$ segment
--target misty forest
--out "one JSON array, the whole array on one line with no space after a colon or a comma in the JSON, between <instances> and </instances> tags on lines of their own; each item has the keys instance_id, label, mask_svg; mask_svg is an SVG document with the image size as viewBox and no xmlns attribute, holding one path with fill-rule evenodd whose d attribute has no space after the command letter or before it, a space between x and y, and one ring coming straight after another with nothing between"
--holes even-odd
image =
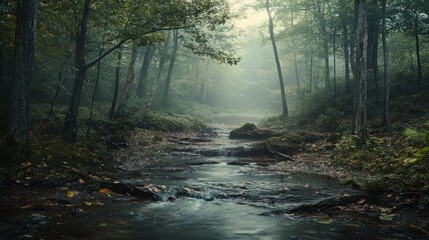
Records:
<instances>
[{"instance_id":1,"label":"misty forest","mask_svg":"<svg viewBox=\"0 0 429 240\"><path fill-rule=\"evenodd\" d=\"M98 0L0 0L0 239L429 239L429 0Z\"/></svg>"}]
</instances>

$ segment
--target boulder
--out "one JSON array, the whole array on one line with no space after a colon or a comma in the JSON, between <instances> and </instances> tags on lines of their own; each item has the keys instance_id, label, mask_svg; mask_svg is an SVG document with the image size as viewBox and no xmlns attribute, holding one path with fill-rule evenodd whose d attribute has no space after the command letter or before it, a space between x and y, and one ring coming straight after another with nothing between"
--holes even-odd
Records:
<instances>
[{"instance_id":1,"label":"boulder","mask_svg":"<svg viewBox=\"0 0 429 240\"><path fill-rule=\"evenodd\" d=\"M262 140L268 138L272 136L277 135L277 132L273 130L269 129L260 129L255 126L255 124L251 123L247 123L242 126L242 127L235 129L230 132L229 138L234 139L245 139Z\"/></svg>"}]
</instances>

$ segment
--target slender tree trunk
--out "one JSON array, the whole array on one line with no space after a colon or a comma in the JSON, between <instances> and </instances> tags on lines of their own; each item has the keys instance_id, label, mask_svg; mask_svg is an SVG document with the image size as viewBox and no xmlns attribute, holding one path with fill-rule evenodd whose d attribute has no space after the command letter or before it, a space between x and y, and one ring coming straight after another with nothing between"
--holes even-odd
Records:
<instances>
[{"instance_id":1,"label":"slender tree trunk","mask_svg":"<svg viewBox=\"0 0 429 240\"><path fill-rule=\"evenodd\" d=\"M26 156L30 153L29 132L29 120L30 98L30 86L33 76L33 70L35 50L36 17L37 7L37 0L18 0L16 11L16 24L15 35L13 79L12 88L10 94L9 106L7 118L7 140L10 145L17 148L15 149Z\"/></svg>"},{"instance_id":2,"label":"slender tree trunk","mask_svg":"<svg viewBox=\"0 0 429 240\"><path fill-rule=\"evenodd\" d=\"M71 101L67 111L65 120L62 132L62 134L66 141L71 142L76 142L77 138L77 131L78 127L77 122L78 111L80 106L81 95L87 68L86 69L85 56L85 46L86 42L88 19L89 21L90 5L90 0L85 0L83 14L81 21L80 20L79 30L76 37L75 58L75 76L73 92Z\"/></svg>"},{"instance_id":3,"label":"slender tree trunk","mask_svg":"<svg viewBox=\"0 0 429 240\"><path fill-rule=\"evenodd\" d=\"M379 38L378 40L379 30L377 25L377 29L376 32L377 38L374 39L375 42L374 45L375 46L373 58L374 65L373 74L375 86L376 101L376 105L379 106L380 104L379 88L378 73L379 72L378 65L378 52Z\"/></svg>"},{"instance_id":4,"label":"slender tree trunk","mask_svg":"<svg viewBox=\"0 0 429 240\"><path fill-rule=\"evenodd\" d=\"M329 49L327 33L325 32L323 45L324 51L325 69L325 91L328 96L331 89L330 76L329 55Z\"/></svg>"},{"instance_id":5,"label":"slender tree trunk","mask_svg":"<svg viewBox=\"0 0 429 240\"><path fill-rule=\"evenodd\" d=\"M283 111L282 115L285 117L289 116L288 115L288 107L287 105L285 92L283 79L281 67L279 59L278 54L277 48L275 40L274 32L273 27L274 29L273 23L272 16L271 16L269 0L266 0L266 4L265 6L269 19L269 29L271 41L274 53L275 60L277 69L280 86L281 95Z\"/></svg>"},{"instance_id":6,"label":"slender tree trunk","mask_svg":"<svg viewBox=\"0 0 429 240\"><path fill-rule=\"evenodd\" d=\"M118 95L119 90L120 74L121 68L122 62L121 64L122 56L122 49L119 49L117 59L117 63L115 71L115 82L114 95L112 99L112 102L109 114L109 118L112 119L115 117L115 112Z\"/></svg>"},{"instance_id":7,"label":"slender tree trunk","mask_svg":"<svg viewBox=\"0 0 429 240\"><path fill-rule=\"evenodd\" d=\"M317 12L315 12L317 18L319 22L319 26L321 34L324 53L325 71L325 91L326 95L329 95L331 90L330 73L329 52L329 38L326 26L326 22L324 14L324 10L320 8L325 6L319 6L318 4L317 7ZM324 5L324 2L320 3Z\"/></svg>"},{"instance_id":8,"label":"slender tree trunk","mask_svg":"<svg viewBox=\"0 0 429 240\"><path fill-rule=\"evenodd\" d=\"M358 78L357 68L358 68L356 61L357 56L356 49L357 30L358 20L358 11L359 7L357 5L356 7L357 1L354 1L355 4L354 9L354 17L353 22L352 31L350 35L350 62L352 70L352 74L354 79L354 85L358 84L356 83Z\"/></svg>"},{"instance_id":9,"label":"slender tree trunk","mask_svg":"<svg viewBox=\"0 0 429 240\"><path fill-rule=\"evenodd\" d=\"M120 100L118 108L116 113L116 117L119 117L124 116L127 108L128 100L131 94L131 90L132 84L134 80L135 74L134 76L135 65L137 53L137 46L133 45L132 49L130 62L128 67L126 80L125 82L121 100Z\"/></svg>"},{"instance_id":10,"label":"slender tree trunk","mask_svg":"<svg viewBox=\"0 0 429 240\"><path fill-rule=\"evenodd\" d=\"M309 79L310 85L310 93L312 93L313 77L313 52L310 57L310 75Z\"/></svg>"},{"instance_id":11,"label":"slender tree trunk","mask_svg":"<svg viewBox=\"0 0 429 240\"><path fill-rule=\"evenodd\" d=\"M3 85L4 78L3 75L3 52L1 46L0 49L0 84Z\"/></svg>"},{"instance_id":12,"label":"slender tree trunk","mask_svg":"<svg viewBox=\"0 0 429 240\"><path fill-rule=\"evenodd\" d=\"M299 96L301 92L300 89L300 81L299 77L298 66L296 53L294 50L294 63L295 73L297 88L297 95ZM294 13L292 8L291 11L291 25L293 28L294 24Z\"/></svg>"},{"instance_id":13,"label":"slender tree trunk","mask_svg":"<svg viewBox=\"0 0 429 240\"><path fill-rule=\"evenodd\" d=\"M389 98L390 92L389 94L390 88L390 84L388 76L388 52L387 43L386 22L386 5L387 0L381 0L382 4L382 34L383 54L383 58L384 64L383 71L384 93L384 106L383 123L384 127L388 127L390 123L389 118L389 108L390 102Z\"/></svg>"},{"instance_id":14,"label":"slender tree trunk","mask_svg":"<svg viewBox=\"0 0 429 240\"><path fill-rule=\"evenodd\" d=\"M346 92L350 94L350 75L349 48L348 39L349 37L347 25L347 18L345 13L346 9L346 7L345 0L339 0L339 4L341 9L343 9L339 11L340 21L341 19L342 35L342 40L344 55L345 74Z\"/></svg>"},{"instance_id":15,"label":"slender tree trunk","mask_svg":"<svg viewBox=\"0 0 429 240\"><path fill-rule=\"evenodd\" d=\"M163 108L167 108L168 104L168 94L171 81L174 64L176 60L178 47L178 40L179 34L178 30L174 30L173 33L173 48L171 56L168 70L168 74L167 76L163 94L162 105Z\"/></svg>"},{"instance_id":16,"label":"slender tree trunk","mask_svg":"<svg viewBox=\"0 0 429 240\"><path fill-rule=\"evenodd\" d=\"M422 73L421 64L420 49L419 30L418 31L419 26L418 19L418 15L416 15L414 21L414 30L416 47L417 65L417 75L418 85L418 89L420 89L421 85Z\"/></svg>"},{"instance_id":17,"label":"slender tree trunk","mask_svg":"<svg viewBox=\"0 0 429 240\"><path fill-rule=\"evenodd\" d=\"M92 94L90 110L90 114L87 123L87 128L86 137L88 141L90 137L90 130L92 122L93 111L93 107L95 102L95 99L99 83L101 66L101 61L99 61L97 65L97 71L96 76L94 89ZM103 47L100 48L99 56L101 56L103 52ZM104 37L103 40L104 42Z\"/></svg>"},{"instance_id":18,"label":"slender tree trunk","mask_svg":"<svg viewBox=\"0 0 429 240\"><path fill-rule=\"evenodd\" d=\"M160 57L159 60L158 71L157 76L154 80L151 91L150 90L149 96L147 100L147 105L146 107L148 112L150 110L155 100L155 96L159 81L160 78L162 73L165 60L167 56L169 43L170 36L168 36L166 42L164 43L164 47L162 50L160 47L159 52Z\"/></svg>"},{"instance_id":19,"label":"slender tree trunk","mask_svg":"<svg viewBox=\"0 0 429 240\"><path fill-rule=\"evenodd\" d=\"M333 105L335 108L336 102L337 93L336 80L336 33L337 31L335 27L334 31L333 42L333 54L334 68L333 85L334 92L333 95Z\"/></svg>"},{"instance_id":20,"label":"slender tree trunk","mask_svg":"<svg viewBox=\"0 0 429 240\"><path fill-rule=\"evenodd\" d=\"M357 39L358 39L357 32L358 25L359 9L359 1L354 0L354 16L351 36L350 37L350 61L352 69L353 81L353 101L352 122L351 133L355 135L357 127L356 125L357 121L358 103L359 80L358 67L359 69L357 58L358 60Z\"/></svg>"},{"instance_id":21,"label":"slender tree trunk","mask_svg":"<svg viewBox=\"0 0 429 240\"><path fill-rule=\"evenodd\" d=\"M297 88L299 94L300 92L300 88L301 90L300 84L299 73L298 69L298 65L296 55L296 53L294 53L294 63L295 73Z\"/></svg>"},{"instance_id":22,"label":"slender tree trunk","mask_svg":"<svg viewBox=\"0 0 429 240\"><path fill-rule=\"evenodd\" d=\"M53 112L53 107L57 98L61 85L62 81L62 77L65 64L65 61L64 61L61 66L58 75L57 85L55 93L53 98L52 99L50 106L49 114L47 115L51 116Z\"/></svg>"},{"instance_id":23,"label":"slender tree trunk","mask_svg":"<svg viewBox=\"0 0 429 240\"><path fill-rule=\"evenodd\" d=\"M375 87L375 95L376 105L379 106L379 94L378 71L378 56L379 34L379 29L378 4L379 0L371 0L368 6L367 14L368 24L368 39L367 44L368 42L367 51L367 68L373 70L374 83Z\"/></svg>"},{"instance_id":24,"label":"slender tree trunk","mask_svg":"<svg viewBox=\"0 0 429 240\"><path fill-rule=\"evenodd\" d=\"M359 80L359 86L357 100L357 117L356 121L357 131L360 138L362 140L366 139L367 135L367 128L366 124L367 118L366 104L367 100L367 70L366 63L367 65L366 56L366 49L367 45L366 40L367 29L366 20L366 0L355 0L359 8L358 13L357 43L358 47L357 52L357 57Z\"/></svg>"},{"instance_id":25,"label":"slender tree trunk","mask_svg":"<svg viewBox=\"0 0 429 240\"><path fill-rule=\"evenodd\" d=\"M136 92L137 97L142 98L143 98L145 94L147 81L147 77L151 62L154 54L154 49L155 51L154 45L151 43L146 46L144 57L140 70L139 79Z\"/></svg>"}]
</instances>

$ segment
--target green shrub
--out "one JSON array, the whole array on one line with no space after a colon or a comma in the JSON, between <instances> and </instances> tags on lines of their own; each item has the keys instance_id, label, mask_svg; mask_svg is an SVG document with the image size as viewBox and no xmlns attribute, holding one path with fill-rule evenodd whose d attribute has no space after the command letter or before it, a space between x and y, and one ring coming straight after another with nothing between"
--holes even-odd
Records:
<instances>
[{"instance_id":1,"label":"green shrub","mask_svg":"<svg viewBox=\"0 0 429 240\"><path fill-rule=\"evenodd\" d=\"M316 127L320 130L329 132L333 132L338 130L340 125L341 125L341 120L344 114L341 112L337 110L332 108L328 108L324 113L320 115L316 121Z\"/></svg>"},{"instance_id":2,"label":"green shrub","mask_svg":"<svg viewBox=\"0 0 429 240\"><path fill-rule=\"evenodd\" d=\"M188 130L203 131L207 129L207 127L201 121L194 117L184 116L170 113L158 112L140 112L135 114L131 118L131 124L137 127L147 129L151 129L163 131L184 131Z\"/></svg>"}]
</instances>

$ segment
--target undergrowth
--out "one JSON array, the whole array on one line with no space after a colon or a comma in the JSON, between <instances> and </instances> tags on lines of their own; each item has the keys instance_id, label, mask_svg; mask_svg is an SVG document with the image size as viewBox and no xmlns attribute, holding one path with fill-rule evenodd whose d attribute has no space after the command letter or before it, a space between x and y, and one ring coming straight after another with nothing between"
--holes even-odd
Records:
<instances>
[{"instance_id":1,"label":"undergrowth","mask_svg":"<svg viewBox=\"0 0 429 240\"><path fill-rule=\"evenodd\" d=\"M390 190L408 192L417 192L421 196L420 201L420 207L425 208L429 207L429 202L426 196L429 192L429 121L414 128L407 128L402 133L390 136L372 136L367 139L365 143L360 143L358 137L353 135L347 135L342 137L340 141L336 144L336 149L334 153L334 163L338 165L345 166L355 170L368 172L369 176L360 179L364 188L371 191Z\"/></svg>"}]
</instances>

